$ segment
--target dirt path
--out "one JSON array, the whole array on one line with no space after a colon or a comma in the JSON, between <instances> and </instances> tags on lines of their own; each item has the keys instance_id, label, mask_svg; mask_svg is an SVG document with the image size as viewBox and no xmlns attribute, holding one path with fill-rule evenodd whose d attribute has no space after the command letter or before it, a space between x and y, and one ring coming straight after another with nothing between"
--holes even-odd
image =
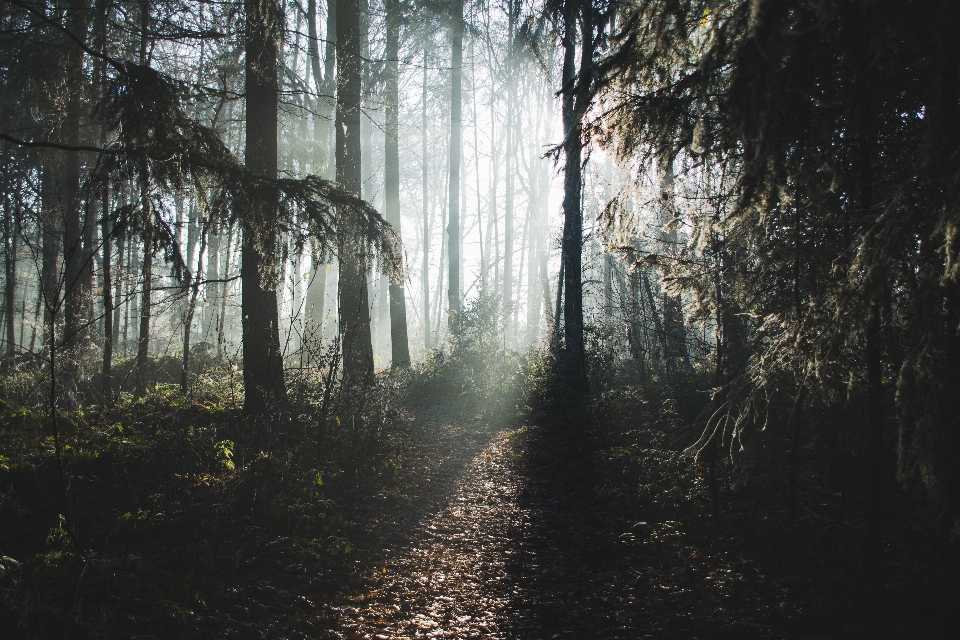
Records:
<instances>
[{"instance_id":1,"label":"dirt path","mask_svg":"<svg viewBox=\"0 0 960 640\"><path fill-rule=\"evenodd\" d=\"M593 637L598 628L605 628L604 637L635 637L608 615L599 620L583 613L602 611L613 581L589 550L598 548L596 533L584 526L575 496L564 496L528 476L523 466L515 433L485 429L475 420L464 421L438 413L419 417L424 430L421 441L404 464L421 466L406 473L413 484L397 495L384 495L358 508L355 519L359 533L356 589L334 608L339 627L330 638L405 638L428 637L538 638Z\"/></svg>"},{"instance_id":2,"label":"dirt path","mask_svg":"<svg viewBox=\"0 0 960 640\"><path fill-rule=\"evenodd\" d=\"M338 607L341 629L338 637L357 638L450 637L502 637L505 613L511 602L510 576L507 564L515 552L511 543L524 518L517 503L523 481L513 466L509 434L484 429L474 421L463 422L441 414L419 416L424 432L420 442L404 464L420 467L406 470L411 482L400 495L377 496L379 504L363 505L358 514L358 526L365 534L358 542L363 588Z\"/></svg>"}]
</instances>

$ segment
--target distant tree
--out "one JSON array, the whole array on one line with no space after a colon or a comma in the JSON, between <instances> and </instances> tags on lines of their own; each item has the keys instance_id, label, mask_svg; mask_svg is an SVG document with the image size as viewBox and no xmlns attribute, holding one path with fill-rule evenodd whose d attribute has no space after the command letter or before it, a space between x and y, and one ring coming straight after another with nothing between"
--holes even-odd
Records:
<instances>
[{"instance_id":1,"label":"distant tree","mask_svg":"<svg viewBox=\"0 0 960 640\"><path fill-rule=\"evenodd\" d=\"M386 0L386 85L385 160L385 218L400 234L400 205L399 114L399 47L402 6L400 0ZM390 327L392 350L392 367L404 369L411 365L407 332L406 303L403 280L395 280L389 283Z\"/></svg>"},{"instance_id":2,"label":"distant tree","mask_svg":"<svg viewBox=\"0 0 960 640\"><path fill-rule=\"evenodd\" d=\"M448 263L449 267L448 286L448 316L449 329L452 334L456 329L461 306L460 293L460 271L461 215L460 210L461 176L462 108L464 9L463 0L451 0L449 24L451 47L451 107L449 159L448 202Z\"/></svg>"}]
</instances>

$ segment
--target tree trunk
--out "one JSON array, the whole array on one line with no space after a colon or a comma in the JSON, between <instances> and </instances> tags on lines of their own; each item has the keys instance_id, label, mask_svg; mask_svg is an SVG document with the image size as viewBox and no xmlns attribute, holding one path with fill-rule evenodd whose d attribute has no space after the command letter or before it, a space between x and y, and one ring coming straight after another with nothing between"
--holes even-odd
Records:
<instances>
[{"instance_id":1,"label":"tree trunk","mask_svg":"<svg viewBox=\"0 0 960 640\"><path fill-rule=\"evenodd\" d=\"M105 187L102 195L103 215L101 223L102 249L103 253L102 268L102 295L104 319L104 335L102 369L102 391L105 405L113 404L112 362L115 338L113 285L112 276L112 257L110 209L110 199L109 188Z\"/></svg>"},{"instance_id":2,"label":"tree trunk","mask_svg":"<svg viewBox=\"0 0 960 640\"><path fill-rule=\"evenodd\" d=\"M434 333L439 344L442 333L443 298L440 293L443 289L445 271L444 269L447 258L446 254L449 242L445 243L441 242L439 259L437 287L436 288L437 294L435 302L435 309L436 323ZM442 203L440 213L440 230L447 229L447 218L448 203ZM448 180L444 190L450 186Z\"/></svg>"},{"instance_id":3,"label":"tree trunk","mask_svg":"<svg viewBox=\"0 0 960 640\"><path fill-rule=\"evenodd\" d=\"M130 343L130 325L132 318L136 318L138 313L135 296L136 280L131 279L131 273L136 260L137 253L134 242L128 242L127 247L126 273L125 277L126 281L126 291L124 308L123 329L123 357L126 359Z\"/></svg>"},{"instance_id":4,"label":"tree trunk","mask_svg":"<svg viewBox=\"0 0 960 640\"><path fill-rule=\"evenodd\" d=\"M264 288L263 277L275 256L262 254L258 246L275 249L276 238L265 234L276 234L275 228L270 224L256 228L246 224L243 229L241 268L243 339L244 415L253 416L281 408L286 402L282 356L280 348L277 297L275 290ZM246 37L246 165L256 175L272 179L277 177L278 98L278 52L283 26L283 14L275 0L245 0L247 26ZM253 205L265 209L251 213L250 220L273 220L277 214L277 194L273 192L268 200L263 200Z\"/></svg>"},{"instance_id":5,"label":"tree trunk","mask_svg":"<svg viewBox=\"0 0 960 640\"><path fill-rule=\"evenodd\" d=\"M386 22L386 63L387 67L386 90L385 157L385 217L387 222L392 225L399 237L401 232L400 201L399 126L399 77L398 60L399 56L400 6L399 0L386 0L387 17ZM402 277L389 282L390 333L392 348L392 367L403 369L410 367L410 358L408 341L404 285Z\"/></svg>"},{"instance_id":6,"label":"tree trunk","mask_svg":"<svg viewBox=\"0 0 960 640\"><path fill-rule=\"evenodd\" d=\"M505 343L511 347L515 346L515 328L513 324L513 283L514 231L514 191L515 187L514 152L518 128L514 125L517 117L514 69L514 41L518 4L515 0L508 0L508 19L507 48L506 57L506 138L504 163L505 171L504 245L502 307L505 337Z\"/></svg>"},{"instance_id":7,"label":"tree trunk","mask_svg":"<svg viewBox=\"0 0 960 640\"><path fill-rule=\"evenodd\" d=\"M451 108L449 166L449 194L448 209L449 213L448 242L448 263L449 267L448 286L448 328L451 334L458 329L460 305L460 184L462 100L462 62L464 25L463 8L463 0L453 0L451 7L451 40L452 44L451 61Z\"/></svg>"},{"instance_id":8,"label":"tree trunk","mask_svg":"<svg viewBox=\"0 0 960 640\"><path fill-rule=\"evenodd\" d=\"M681 298L662 290L663 323L665 335L665 356L668 368L676 368L678 362L687 368L691 367L686 346L686 333ZM664 254L673 257L678 256L678 212L676 204L674 162L674 157L661 159L660 164L661 191L660 198L660 226L669 230L661 236Z\"/></svg>"},{"instance_id":9,"label":"tree trunk","mask_svg":"<svg viewBox=\"0 0 960 640\"><path fill-rule=\"evenodd\" d=\"M324 308L326 291L327 267L315 255L311 262L311 272L308 279L305 302L303 343L312 347L319 345L322 338L322 331L324 319Z\"/></svg>"},{"instance_id":10,"label":"tree trunk","mask_svg":"<svg viewBox=\"0 0 960 640\"><path fill-rule=\"evenodd\" d=\"M427 140L428 135L427 104L428 93L427 88L428 53L425 48L424 53L422 88L421 117L421 135L422 194L423 250L422 275L424 344L426 350L431 349L431 335L429 287L429 263L430 241L429 206L428 166L429 162Z\"/></svg>"},{"instance_id":11,"label":"tree trunk","mask_svg":"<svg viewBox=\"0 0 960 640\"><path fill-rule=\"evenodd\" d=\"M136 365L136 382L135 397L140 398L146 394L147 386L147 371L149 352L152 286L153 246L153 213L148 190L147 179L144 175L141 179L141 201L142 205L144 253L142 271L143 280L140 307L140 319Z\"/></svg>"},{"instance_id":12,"label":"tree trunk","mask_svg":"<svg viewBox=\"0 0 960 640\"><path fill-rule=\"evenodd\" d=\"M207 238L216 232L208 220L204 225L201 235L199 251L197 258L197 266L193 274L190 291L190 297L184 315L184 328L180 382L180 392L185 395L189 387L189 367L191 343L191 331L201 284L201 275L204 269L204 257L206 252Z\"/></svg>"},{"instance_id":13,"label":"tree trunk","mask_svg":"<svg viewBox=\"0 0 960 640\"><path fill-rule=\"evenodd\" d=\"M478 92L475 50L475 38L470 38L468 56L470 60L471 72L472 124L474 143L474 171L476 182L477 227L480 257L480 285L479 293L481 298L486 295L487 287L487 274L486 269L488 262L488 257L485 249L482 213L482 205L479 142L477 96Z\"/></svg>"},{"instance_id":14,"label":"tree trunk","mask_svg":"<svg viewBox=\"0 0 960 640\"><path fill-rule=\"evenodd\" d=\"M563 117L565 161L564 166L564 195L563 202L564 222L562 245L564 277L563 314L564 345L563 352L563 367L567 385L573 391L578 393L586 391L587 387L584 346L582 291L582 242L583 220L581 205L581 188L582 184L581 165L582 142L581 133L581 115L583 91L575 87L577 76L575 61L576 51L575 37L577 25L576 6L571 0L567 0L564 12L564 31L562 43L564 50L563 77ZM582 43L583 48L590 43Z\"/></svg>"},{"instance_id":15,"label":"tree trunk","mask_svg":"<svg viewBox=\"0 0 960 640\"><path fill-rule=\"evenodd\" d=\"M335 179L335 142L332 138L332 127L336 102L334 95L336 91L335 67L337 56L337 0L327 0L326 40L324 60L324 72L319 90L321 94L320 104L318 109L319 119L315 121L315 126L319 121L323 141L324 163L323 177L330 179Z\"/></svg>"},{"instance_id":16,"label":"tree trunk","mask_svg":"<svg viewBox=\"0 0 960 640\"><path fill-rule=\"evenodd\" d=\"M188 270L192 270L195 263L198 240L198 232L199 228L198 219L198 211L195 202L191 200L189 208L187 227L187 241L186 264Z\"/></svg>"},{"instance_id":17,"label":"tree trunk","mask_svg":"<svg viewBox=\"0 0 960 640\"><path fill-rule=\"evenodd\" d=\"M499 186L499 175L500 165L498 159L499 148L497 138L495 104L495 92L491 92L490 103L491 130L490 135L491 146L490 155L491 168L490 173L490 183L487 252L489 260L492 246L493 262L493 295L501 295L500 266L500 248L498 226L498 203L497 198Z\"/></svg>"},{"instance_id":18,"label":"tree trunk","mask_svg":"<svg viewBox=\"0 0 960 640\"><path fill-rule=\"evenodd\" d=\"M336 56L336 0L328 0L327 7L324 59L324 67L321 68L319 41L317 29L318 14L316 0L308 0L308 56L317 93L317 102L313 120L315 141L320 159L314 166L320 169L316 172L328 179L333 178L332 171L333 145L331 139L331 119L335 104L333 98L335 87L333 80ZM319 345L322 339L324 316L325 292L327 276L327 264L322 260L311 260L312 273L308 279L304 316L303 336L312 338L310 344Z\"/></svg>"},{"instance_id":19,"label":"tree trunk","mask_svg":"<svg viewBox=\"0 0 960 640\"><path fill-rule=\"evenodd\" d=\"M227 241L223 264L222 287L222 294L220 298L220 308L218 316L217 329L217 356L218 360L222 361L225 355L225 344L226 302L229 284L230 271L231 251L233 245L234 233L234 229L233 225L229 225L226 231L227 237Z\"/></svg>"},{"instance_id":20,"label":"tree trunk","mask_svg":"<svg viewBox=\"0 0 960 640\"><path fill-rule=\"evenodd\" d=\"M124 235L122 233L117 240L117 261L115 274L112 278L114 282L113 305L111 313L113 350L116 351L119 344L121 321L123 314L123 286L125 278L124 275L127 265L124 261L125 255L125 242Z\"/></svg>"},{"instance_id":21,"label":"tree trunk","mask_svg":"<svg viewBox=\"0 0 960 640\"><path fill-rule=\"evenodd\" d=\"M347 208L339 208L339 228L344 230L339 241L340 276L339 289L340 332L342 343L345 380L366 383L372 380L374 372L367 279L367 258L357 213ZM360 10L358 0L338 0L337 11L338 43L336 131L336 178L341 187L359 196L362 190L360 121L361 108Z\"/></svg>"},{"instance_id":22,"label":"tree trunk","mask_svg":"<svg viewBox=\"0 0 960 640\"><path fill-rule=\"evenodd\" d=\"M208 221L206 230L205 277L206 281L203 285L205 299L202 312L201 340L212 345L215 340L215 336L219 309L224 284L218 281L220 277L220 247L221 235L220 226ZM199 278L202 272L198 263L196 274Z\"/></svg>"},{"instance_id":23,"label":"tree trunk","mask_svg":"<svg viewBox=\"0 0 960 640\"><path fill-rule=\"evenodd\" d=\"M5 267L4 312L6 335L6 346L5 351L8 356L16 355L17 347L15 328L15 298L17 278L16 269L18 246L18 224L12 211L13 207L10 194L11 188L9 177L5 172L4 178L3 215Z\"/></svg>"},{"instance_id":24,"label":"tree trunk","mask_svg":"<svg viewBox=\"0 0 960 640\"><path fill-rule=\"evenodd\" d=\"M64 210L64 265L65 271L64 288L64 346L68 351L68 358L73 359L69 351L79 343L84 320L83 315L84 304L82 278L85 263L83 241L82 209L80 195L81 165L80 153L76 151L62 151L59 180ZM81 141L82 85L85 79L82 50L73 41L67 41L66 46L65 66L66 108L63 140L68 146L77 147ZM67 29L82 43L86 41L87 21L87 3L83 0L71 0L66 22ZM64 383L71 386L74 382L73 375L68 375Z\"/></svg>"}]
</instances>

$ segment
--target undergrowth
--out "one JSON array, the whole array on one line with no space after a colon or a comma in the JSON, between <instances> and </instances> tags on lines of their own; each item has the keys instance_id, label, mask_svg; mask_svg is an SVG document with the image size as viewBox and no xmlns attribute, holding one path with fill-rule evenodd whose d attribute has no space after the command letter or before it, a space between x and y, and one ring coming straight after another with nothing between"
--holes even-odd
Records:
<instances>
[{"instance_id":1,"label":"undergrowth","mask_svg":"<svg viewBox=\"0 0 960 640\"><path fill-rule=\"evenodd\" d=\"M949 567L954 553L918 492L894 491L887 505L885 550L879 566L864 551L865 456L856 423L845 427L849 455L814 457L812 441L835 437L835 417L811 410L799 460L799 513L791 519L787 478L790 466L788 410L773 406L765 424L754 425L742 441L747 450L717 450L716 494L711 479L711 450L695 448L713 408L710 369L694 367L669 378L642 370L634 360L604 358L600 349L589 351L590 395L575 400L568 397L549 348L530 356L524 373L524 427L516 434L523 443L523 464L531 480L572 499L604 543L597 553L621 582L612 597L627 591L641 598L633 614L652 635L722 637L782 637L793 634L833 637L901 637L912 632L937 638L959 586ZM642 617L656 610L656 621Z\"/></svg>"},{"instance_id":2,"label":"undergrowth","mask_svg":"<svg viewBox=\"0 0 960 640\"><path fill-rule=\"evenodd\" d=\"M36 384L45 385L44 373L21 365L7 372L7 399L0 402L0 613L0 627L24 638L63 637L129 637L147 631L159 637L245 634L252 626L269 635L298 630L305 635L321 624L319 608L304 604L310 598L323 598L339 588L352 560L351 529L338 506L342 492L371 491L394 480L389 461L401 446L406 427L399 378L383 375L367 389L347 389L339 381L336 349L318 355L312 369L291 375L289 408L271 419L243 419L238 402L242 380L236 366L209 367L196 375L187 394L171 383L155 383L146 397L136 399L122 392L117 402L58 412L59 463L48 409L18 381L33 375Z\"/></svg>"}]
</instances>

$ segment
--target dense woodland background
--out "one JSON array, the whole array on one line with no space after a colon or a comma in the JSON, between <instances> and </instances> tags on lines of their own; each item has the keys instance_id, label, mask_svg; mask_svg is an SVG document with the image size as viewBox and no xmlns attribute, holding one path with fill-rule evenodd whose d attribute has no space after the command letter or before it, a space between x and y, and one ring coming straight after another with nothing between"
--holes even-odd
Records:
<instances>
[{"instance_id":1,"label":"dense woodland background","mask_svg":"<svg viewBox=\"0 0 960 640\"><path fill-rule=\"evenodd\" d=\"M788 575L816 559L833 569L815 569L771 618L758 618L758 634L847 633L864 626L804 627L815 618L849 621L852 592L865 599L856 622L890 635L937 624L955 585L960 507L960 46L955 32L960 6L951 0L629 0L260 0L231 1L0 0L0 173L4 262L0 378L0 624L24 635L126 636L156 626L166 634L221 633L233 618L193 615L241 580L295 566L321 576L317 599L352 589L350 504L381 491L410 491L418 428L441 414L488 429L517 429L518 459L595 492L589 509L616 554L637 558L634 522L684 516L711 545L741 544L728 528L769 530L760 556L793 558L770 575ZM748 633L714 611L696 629Z\"/></svg>"}]
</instances>

